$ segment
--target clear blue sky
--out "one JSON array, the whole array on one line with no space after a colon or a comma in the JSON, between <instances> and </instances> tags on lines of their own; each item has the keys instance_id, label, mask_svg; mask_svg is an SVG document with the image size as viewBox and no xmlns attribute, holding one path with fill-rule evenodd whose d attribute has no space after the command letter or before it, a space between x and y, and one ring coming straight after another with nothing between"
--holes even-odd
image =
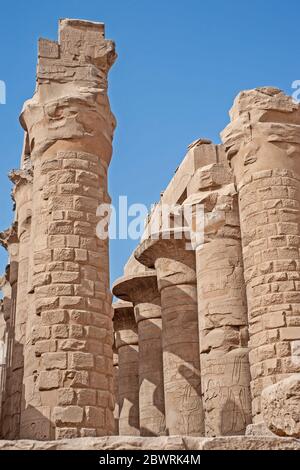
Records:
<instances>
[{"instance_id":1,"label":"clear blue sky","mask_svg":"<svg viewBox=\"0 0 300 470\"><path fill-rule=\"evenodd\" d=\"M0 229L6 228L11 222L10 184L5 176L10 169L18 166L22 143L22 132L18 122L18 116L24 100L32 96L34 90L38 37L57 39L57 19L64 17L89 19L106 22L106 36L116 41L119 58L110 74L110 95L112 109L119 121L114 143L114 155L110 170L110 192L115 202L119 195L128 195L129 202L141 202L149 205L158 199L184 155L188 144L198 137L206 137L219 142L219 133L228 121L228 112L234 97L240 90L265 85L278 86L291 95L291 82L300 78L299 55L299 34L300 0L64 0L51 0L47 2L29 0L25 2L8 1L1 2L0 23L0 80L5 80L7 87L7 105L0 105L0 189ZM134 246L134 242L120 240L111 243L111 280L122 274L122 268ZM0 250L0 273L6 261L5 251Z\"/></svg>"}]
</instances>

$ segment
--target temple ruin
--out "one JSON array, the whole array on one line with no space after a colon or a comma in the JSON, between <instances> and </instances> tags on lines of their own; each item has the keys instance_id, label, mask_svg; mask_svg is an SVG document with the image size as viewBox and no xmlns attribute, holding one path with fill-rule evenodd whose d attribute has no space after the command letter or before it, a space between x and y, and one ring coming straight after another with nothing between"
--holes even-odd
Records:
<instances>
[{"instance_id":1,"label":"temple ruin","mask_svg":"<svg viewBox=\"0 0 300 470\"><path fill-rule=\"evenodd\" d=\"M203 137L190 144L183 160L147 218L144 234L125 266L123 276L110 284L108 241L96 235L98 205L111 202L107 187L108 169L112 155L112 141L116 122L107 97L108 73L116 58L115 44L105 38L103 23L66 19L59 22L59 42L39 39L36 92L25 104L20 119L24 132L24 144L20 168L11 171L9 176L13 184L14 219L10 228L0 234L0 242L7 251L9 262L0 282L2 293L0 320L0 438L5 442L22 440L43 441L120 436L124 442L142 442L143 448L166 448L173 445L198 446L237 448L261 446L268 448L299 448L300 419L300 162L300 106L278 89L267 87L240 92L230 112L230 122L221 134L222 144L215 144ZM169 214L167 231L162 215L164 206L177 208L178 213ZM202 211L201 225L196 217L200 207ZM186 221L184 215L187 208L191 218Z\"/></svg>"}]
</instances>

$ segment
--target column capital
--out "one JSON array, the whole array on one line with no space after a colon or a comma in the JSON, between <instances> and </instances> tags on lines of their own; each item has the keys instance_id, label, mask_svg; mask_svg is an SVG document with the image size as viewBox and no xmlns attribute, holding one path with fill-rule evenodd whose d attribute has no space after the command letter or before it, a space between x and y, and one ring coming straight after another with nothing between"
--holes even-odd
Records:
<instances>
[{"instance_id":1,"label":"column capital","mask_svg":"<svg viewBox=\"0 0 300 470\"><path fill-rule=\"evenodd\" d=\"M113 285L112 290L113 294L119 298L124 301L132 302L134 305L138 303L145 302L153 302L159 295L157 284L157 276L155 270L151 270L151 271L140 273L139 274L125 275L116 280Z\"/></svg>"},{"instance_id":2,"label":"column capital","mask_svg":"<svg viewBox=\"0 0 300 470\"><path fill-rule=\"evenodd\" d=\"M25 103L20 117L21 125L28 134L28 150L33 161L41 157L45 158L48 153L55 154L56 150L66 150L83 151L96 155L108 164L112 156L111 140L116 124L116 120L110 109L107 93L108 86L107 81L108 72L116 59L115 45L113 41L105 39L103 24L80 20L68 19L61 19L59 25L59 38L58 42L45 39L39 39L37 75L37 88L34 97Z\"/></svg>"},{"instance_id":3,"label":"column capital","mask_svg":"<svg viewBox=\"0 0 300 470\"><path fill-rule=\"evenodd\" d=\"M33 170L32 168L28 168L26 169L12 169L9 173L9 178L11 182L15 185L14 190L14 192L18 189L23 185L30 184L32 184L33 180Z\"/></svg>"},{"instance_id":4,"label":"column capital","mask_svg":"<svg viewBox=\"0 0 300 470\"><path fill-rule=\"evenodd\" d=\"M300 145L300 105L294 102L292 97L286 95L279 89L271 87L262 87L244 91L238 94L230 111L230 123L221 134L229 162L234 171L235 178L238 183L249 175L265 170L276 169L289 169L300 175L300 165L299 161Z\"/></svg>"},{"instance_id":5,"label":"column capital","mask_svg":"<svg viewBox=\"0 0 300 470\"><path fill-rule=\"evenodd\" d=\"M195 271L195 253L190 244L190 235L188 230L181 229L179 230L171 230L167 232L160 232L152 237L145 240L138 246L134 254L135 258L141 263L150 268L155 268L157 272L158 284L159 290L170 285L189 284L193 284L196 282ZM166 235L170 238L165 238Z\"/></svg>"},{"instance_id":6,"label":"column capital","mask_svg":"<svg viewBox=\"0 0 300 470\"><path fill-rule=\"evenodd\" d=\"M130 275L126 275L116 280L112 289L113 294L124 301L131 301L134 306L135 317L137 322L147 319L160 318L161 316L161 307L160 294L158 288L156 270L149 270L151 271Z\"/></svg>"}]
</instances>

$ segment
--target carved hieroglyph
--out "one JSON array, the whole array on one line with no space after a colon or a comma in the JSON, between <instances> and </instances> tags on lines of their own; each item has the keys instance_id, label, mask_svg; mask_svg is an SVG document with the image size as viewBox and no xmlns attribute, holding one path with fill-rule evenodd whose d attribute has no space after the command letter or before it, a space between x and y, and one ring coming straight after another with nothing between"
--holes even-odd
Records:
<instances>
[{"instance_id":1,"label":"carved hieroglyph","mask_svg":"<svg viewBox=\"0 0 300 470\"><path fill-rule=\"evenodd\" d=\"M250 356L253 419L255 423L262 421L260 404L262 391L266 386L276 383L291 373L299 371L300 309L300 259L299 255L300 239L299 223L300 211L300 106L278 89L272 88L260 88L239 93L230 112L231 122L223 132L222 137L238 188L240 220L243 246L244 275L247 287L248 314L250 341Z\"/></svg>"},{"instance_id":2,"label":"carved hieroglyph","mask_svg":"<svg viewBox=\"0 0 300 470\"><path fill-rule=\"evenodd\" d=\"M109 201L107 189L107 172L112 152L112 139L116 120L111 112L107 95L107 74L116 57L114 43L104 38L104 24L79 20L60 20L58 42L40 39L36 91L33 98L25 103L21 116L21 122L25 131L25 141L21 171L13 171L12 178L15 184L14 194L18 224L19 252L19 269L15 321L15 342L21 345L19 354L15 344L13 361L19 361L21 380L17 387L22 403L19 437L45 440L55 438L108 435L114 432L114 420L111 297L109 285L108 240L99 240L96 234L96 210L100 203Z\"/></svg>"}]
</instances>

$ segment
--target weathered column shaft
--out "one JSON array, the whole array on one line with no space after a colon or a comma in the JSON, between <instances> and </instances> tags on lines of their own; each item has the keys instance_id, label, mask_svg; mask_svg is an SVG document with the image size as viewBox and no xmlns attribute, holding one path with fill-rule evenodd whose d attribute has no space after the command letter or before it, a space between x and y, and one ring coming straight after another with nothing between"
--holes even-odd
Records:
<instances>
[{"instance_id":1,"label":"weathered column shaft","mask_svg":"<svg viewBox=\"0 0 300 470\"><path fill-rule=\"evenodd\" d=\"M166 429L168 435L204 435L204 421L202 405L200 369L196 279L195 270L195 253L185 249L185 240L161 240L145 240L138 248L135 254L138 260L149 267L155 267L157 273L158 285L161 296L162 322L162 336Z\"/></svg>"},{"instance_id":2,"label":"weathered column shaft","mask_svg":"<svg viewBox=\"0 0 300 470\"><path fill-rule=\"evenodd\" d=\"M163 365L162 338L162 327L161 310L160 305L146 303L140 303L135 306L135 315L138 326L139 348L139 393L140 423L141 435L146 436L165 435L165 411L164 398Z\"/></svg>"},{"instance_id":3,"label":"weathered column shaft","mask_svg":"<svg viewBox=\"0 0 300 470\"><path fill-rule=\"evenodd\" d=\"M29 303L28 300L28 279L29 265L30 243L31 211L32 199L32 172L23 170L15 170L10 173L10 179L15 185L13 192L13 196L16 204L16 217L17 221L19 246L18 255L18 270L17 289L16 308L14 324L14 342L12 360L12 368L15 379L15 391L12 404L17 422L17 427L15 430L16 439L20 437L20 426L21 414L24 407L23 387L24 365L24 349L26 334L26 327L28 316Z\"/></svg>"},{"instance_id":4,"label":"weathered column shaft","mask_svg":"<svg viewBox=\"0 0 300 470\"><path fill-rule=\"evenodd\" d=\"M283 170L274 170L270 173L262 172L253 174L254 181L239 187L241 219L241 224L243 231L244 260L249 314L250 351L253 401L253 412L254 416L260 413L261 392L263 388L284 378L286 374L299 371L299 362L292 360L293 348L300 339L300 330L298 322L300 311L300 279L299 230L297 221L300 216L299 206L300 182L300 177L292 172Z\"/></svg>"},{"instance_id":5,"label":"weathered column shaft","mask_svg":"<svg viewBox=\"0 0 300 470\"><path fill-rule=\"evenodd\" d=\"M224 164L218 163L201 168L196 175L200 191L189 198L196 211L204 207L204 226L203 243L196 248L197 281L201 377L205 418L205 435L212 436L245 434L246 426L252 422L250 388L250 373L248 353L248 327L246 295L243 274L243 264L237 200L237 196L234 185L229 183L233 177ZM190 203L188 198L186 204Z\"/></svg>"},{"instance_id":6,"label":"weathered column shaft","mask_svg":"<svg viewBox=\"0 0 300 470\"><path fill-rule=\"evenodd\" d=\"M139 420L139 352L137 328L134 316L133 306L128 306L128 303L125 304L121 303L114 304L114 326L116 337L116 347L118 352L119 362L119 435L140 435Z\"/></svg>"},{"instance_id":7,"label":"weathered column shaft","mask_svg":"<svg viewBox=\"0 0 300 470\"><path fill-rule=\"evenodd\" d=\"M45 40L39 40L38 89L33 99L26 103L20 120L28 134L30 158L34 166L32 224L32 251L30 265L33 274L28 286L32 295L26 340L24 382L25 409L22 415L22 438L39 439L108 435L114 432L113 403L113 376L111 298L109 287L108 241L96 238L97 214L98 205L109 201L107 190L107 173L112 151L111 142L115 123L107 97L107 73L115 58L114 44L104 39L104 28L102 24L73 20L62 20L60 24L60 44Z\"/></svg>"},{"instance_id":8,"label":"weathered column shaft","mask_svg":"<svg viewBox=\"0 0 300 470\"><path fill-rule=\"evenodd\" d=\"M8 252L9 258L8 281L11 287L10 308L9 316L7 319L7 346L5 382L5 392L3 400L2 415L2 436L6 439L17 439L19 436L20 411L19 406L20 381L22 381L22 369L14 370L15 331L16 309L17 300L18 278L19 244L17 233L17 223L14 223L11 228L0 234L0 243Z\"/></svg>"},{"instance_id":9,"label":"weathered column shaft","mask_svg":"<svg viewBox=\"0 0 300 470\"><path fill-rule=\"evenodd\" d=\"M166 422L167 430L170 435L203 435L203 430L200 374L199 351L199 342L197 318L197 296L196 285L183 284L179 285L166 287L161 290L163 342L164 384L166 411Z\"/></svg>"},{"instance_id":10,"label":"weathered column shaft","mask_svg":"<svg viewBox=\"0 0 300 470\"><path fill-rule=\"evenodd\" d=\"M145 268L140 265L144 270L131 275L126 275L114 282L113 291L114 295L123 300L131 301L134 306L135 317L138 330L139 352L139 412L140 432L142 436L156 436L165 434L165 417L164 394L163 369L162 336L162 326L160 296L157 286L157 278L154 270L144 271Z\"/></svg>"},{"instance_id":11,"label":"weathered column shaft","mask_svg":"<svg viewBox=\"0 0 300 470\"><path fill-rule=\"evenodd\" d=\"M252 407L255 423L261 422L261 392L267 386L279 381L291 373L299 371L299 362L296 356L299 350L300 330L299 324L300 306L299 242L300 238L299 224L300 192L299 140L300 118L299 106L277 89L269 88L263 88L244 92L237 97L231 112L231 124L224 130L222 135L236 180L239 196L239 206L243 248L244 272L247 290L250 342L250 360L252 384Z\"/></svg>"}]
</instances>

